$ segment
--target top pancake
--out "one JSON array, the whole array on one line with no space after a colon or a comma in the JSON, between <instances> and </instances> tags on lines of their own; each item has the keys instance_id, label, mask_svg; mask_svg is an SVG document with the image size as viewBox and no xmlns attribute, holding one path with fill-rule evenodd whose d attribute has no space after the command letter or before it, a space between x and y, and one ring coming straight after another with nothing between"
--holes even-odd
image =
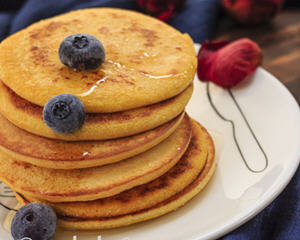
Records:
<instances>
[{"instance_id":1,"label":"top pancake","mask_svg":"<svg viewBox=\"0 0 300 240\"><path fill-rule=\"evenodd\" d=\"M76 11L38 22L4 40L0 45L0 77L5 84L20 96L33 103L42 106L53 96L64 93L70 93L80 97L84 104L87 112L112 112L132 109L159 102L172 97L183 91L193 79L197 64L193 42L187 34L182 34L173 28L160 21L136 12L114 9L102 8L100 9L89 9ZM61 42L66 36L76 33L89 33L98 38L103 44L106 51L106 61L95 70L79 72L67 67L60 62L58 55L58 49Z\"/></svg>"}]
</instances>

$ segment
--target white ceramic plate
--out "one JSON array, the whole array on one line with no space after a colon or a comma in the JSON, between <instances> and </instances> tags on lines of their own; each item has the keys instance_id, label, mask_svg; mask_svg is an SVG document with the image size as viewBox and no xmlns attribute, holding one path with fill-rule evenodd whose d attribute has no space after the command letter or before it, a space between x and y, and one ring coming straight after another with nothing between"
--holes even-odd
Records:
<instances>
[{"instance_id":1,"label":"white ceramic plate","mask_svg":"<svg viewBox=\"0 0 300 240\"><path fill-rule=\"evenodd\" d=\"M260 173L251 172L244 163L234 141L231 124L222 120L213 109L208 100L206 84L195 79L195 89L192 99L187 108L187 112L194 118L200 122L209 130L213 137L216 145L218 166L215 174L208 186L196 197L185 206L160 218L131 226L112 230L93 232L60 232L56 234L55 240L72 240L74 235L79 240L154 240L183 240L215 239L234 229L264 209L286 186L297 169L300 158L300 115L299 106L285 87L275 78L267 72L260 68L247 82L232 90L233 95L244 113L267 156L269 161L266 169ZM262 170L265 165L265 159L251 133L229 93L210 83L209 88L212 100L219 111L224 117L233 120L236 128L236 137L247 162L250 168L254 170ZM0 239L10 239L9 234L0 226ZM0 220L3 221L8 211L0 206ZM10 198L0 198L3 203L13 205L15 200ZM1 186L1 192L7 191Z\"/></svg>"}]
</instances>

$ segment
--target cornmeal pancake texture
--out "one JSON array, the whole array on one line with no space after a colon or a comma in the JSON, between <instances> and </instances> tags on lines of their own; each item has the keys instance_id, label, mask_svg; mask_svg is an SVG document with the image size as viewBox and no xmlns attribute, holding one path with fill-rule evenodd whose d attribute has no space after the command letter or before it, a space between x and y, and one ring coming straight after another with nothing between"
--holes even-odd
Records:
<instances>
[{"instance_id":1,"label":"cornmeal pancake texture","mask_svg":"<svg viewBox=\"0 0 300 240\"><path fill-rule=\"evenodd\" d=\"M126 111L113 113L86 113L86 119L81 129L71 134L58 134L52 131L43 121L43 108L37 105L31 103L20 97L2 83L0 81L0 111L7 119L20 128L37 135L55 139L67 140L69 141L92 140L102 140L118 138L132 135L152 129L161 125L169 121L179 115L184 109L191 97L193 90L193 85L191 85L178 95L165 101L148 106Z\"/></svg>"},{"instance_id":2,"label":"cornmeal pancake texture","mask_svg":"<svg viewBox=\"0 0 300 240\"><path fill-rule=\"evenodd\" d=\"M0 152L0 179L14 190L23 194L54 202L69 201L85 201L112 196L139 185L152 181L165 173L177 163L187 148L191 137L191 128L189 118L184 119L174 133L159 144L149 150L131 158L112 164L99 167L69 170L53 169L42 168L26 163L18 161L3 152Z\"/></svg>"},{"instance_id":3,"label":"cornmeal pancake texture","mask_svg":"<svg viewBox=\"0 0 300 240\"><path fill-rule=\"evenodd\" d=\"M143 152L158 144L174 132L181 122L184 117L184 112L174 119L152 130L136 135L129 137L112 140L100 141L86 141L70 142L45 138L32 134L15 126L0 114L0 152L3 151L16 160L30 163L41 167L61 169L75 169L99 166L123 160Z\"/></svg>"},{"instance_id":4,"label":"cornmeal pancake texture","mask_svg":"<svg viewBox=\"0 0 300 240\"><path fill-rule=\"evenodd\" d=\"M128 110L160 102L176 95L183 91L193 80L197 65L195 50L191 39L188 34L183 34L163 22L148 16L133 11L104 8L95 8L76 11L38 22L7 38L0 43L0 79L17 94L23 98L40 106L44 106L47 101L56 95L66 93L74 94L82 100L87 112L112 112ZM76 71L62 64L58 55L58 48L63 39L69 35L77 33L88 33L93 35L103 43L106 53L106 60L101 66L94 70L88 71Z\"/></svg>"},{"instance_id":5,"label":"cornmeal pancake texture","mask_svg":"<svg viewBox=\"0 0 300 240\"><path fill-rule=\"evenodd\" d=\"M86 202L62 203L52 203L39 200L25 195L17 194L18 201L23 205L29 202L41 202L46 203L53 207L58 215L59 221L59 225L66 228L85 229L97 229L119 227L154 218L167 213L181 206L194 196L207 184L213 173L215 168L215 155L213 142L206 130L194 121L192 123L193 135L188 149L179 162L165 174L151 182L134 188L112 197Z\"/></svg>"},{"instance_id":6,"label":"cornmeal pancake texture","mask_svg":"<svg viewBox=\"0 0 300 240\"><path fill-rule=\"evenodd\" d=\"M188 149L176 165L165 174L149 183L144 184L127 191L121 193L115 196L88 202L58 203L53 203L45 201L41 201L53 207L59 215L65 216L94 218L97 217L111 217L126 214L148 208L158 203L167 199L178 192L179 192L189 185L200 173L209 157L214 156L214 148L210 138L205 130L198 127L196 123L192 121L192 137ZM24 197L31 202L42 202L35 198L24 196Z\"/></svg>"}]
</instances>

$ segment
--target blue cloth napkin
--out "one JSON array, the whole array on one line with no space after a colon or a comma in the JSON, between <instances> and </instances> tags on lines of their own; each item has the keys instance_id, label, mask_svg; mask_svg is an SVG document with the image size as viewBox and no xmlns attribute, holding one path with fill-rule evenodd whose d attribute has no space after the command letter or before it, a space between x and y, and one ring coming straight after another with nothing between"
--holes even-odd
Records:
<instances>
[{"instance_id":1,"label":"blue cloth napkin","mask_svg":"<svg viewBox=\"0 0 300 240\"><path fill-rule=\"evenodd\" d=\"M13 33L39 20L53 16L62 13L77 9L95 7L114 7L135 10L139 10L135 0L56 0L51 0L47 1L37 0L25 0L22 6L18 0L4 1L0 0L0 42L8 35ZM169 23L178 29L183 32L188 32L192 37L195 42L202 42L206 40L211 36L216 20L219 7L218 0L191 0L186 3L184 7ZM21 7L17 10L13 8L15 2L15 7Z\"/></svg>"},{"instance_id":2,"label":"blue cloth napkin","mask_svg":"<svg viewBox=\"0 0 300 240\"><path fill-rule=\"evenodd\" d=\"M291 181L282 193L265 209L255 217L237 229L225 236L218 240L299 240L300 238L300 169L298 169L295 175Z\"/></svg>"},{"instance_id":3,"label":"blue cloth napkin","mask_svg":"<svg viewBox=\"0 0 300 240\"><path fill-rule=\"evenodd\" d=\"M285 190L263 211L251 220L237 229L220 239L227 240L300 240L300 170L298 170L295 176ZM0 41L9 35L41 19L47 18L62 13L77 9L92 7L115 7L135 10L139 10L135 0L51 0L47 1L39 0L29 0L25 1L19 0L0 0ZM212 34L218 18L219 4L219 0L187 0L186 5L169 23L178 29L183 32L188 32L196 42L200 43L210 38ZM300 5L300 0L290 0L286 2L292 6Z\"/></svg>"}]
</instances>

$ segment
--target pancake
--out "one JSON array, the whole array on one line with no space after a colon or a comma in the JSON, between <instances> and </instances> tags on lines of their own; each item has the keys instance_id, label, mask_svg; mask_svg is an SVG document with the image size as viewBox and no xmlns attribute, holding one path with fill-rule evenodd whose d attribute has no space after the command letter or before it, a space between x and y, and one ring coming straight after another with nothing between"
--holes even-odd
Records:
<instances>
[{"instance_id":1,"label":"pancake","mask_svg":"<svg viewBox=\"0 0 300 240\"><path fill-rule=\"evenodd\" d=\"M183 113L174 119L152 130L136 135L129 137L112 140L98 141L88 141L70 142L45 138L34 135L15 126L7 120L0 114L0 151L4 151L10 156L18 161L24 161L41 167L61 169L69 169L93 167L113 163L133 156L143 152L153 147L165 139L174 132L181 122L185 114Z\"/></svg>"},{"instance_id":2,"label":"pancake","mask_svg":"<svg viewBox=\"0 0 300 240\"><path fill-rule=\"evenodd\" d=\"M86 112L112 112L128 110L150 105L170 98L182 92L193 80L197 65L195 50L191 39L188 34L183 34L163 22L140 13L126 10L103 8L95 8L75 11L38 22L15 34L2 41L0 45L0 77L4 83L21 97L40 106L44 106L47 101L56 95L66 93L70 93L80 97L84 104ZM102 42L106 51L106 61L95 70L79 72L67 67L60 62L58 55L58 49L60 44L65 37L75 33L88 33L93 35Z\"/></svg>"},{"instance_id":3,"label":"pancake","mask_svg":"<svg viewBox=\"0 0 300 240\"><path fill-rule=\"evenodd\" d=\"M86 114L86 119L84 124L81 129L71 134L58 134L54 132L44 123L42 114L43 108L33 104L21 98L3 84L0 81L0 111L7 119L20 128L40 136L56 139L72 141L87 140L102 140L118 138L132 135L152 129L161 125L164 123L169 121L178 115L183 111L191 96L193 91L193 87L191 84L188 88L178 95L172 98L156 104L132 110L116 113L90 114Z\"/></svg>"},{"instance_id":4,"label":"pancake","mask_svg":"<svg viewBox=\"0 0 300 240\"><path fill-rule=\"evenodd\" d=\"M33 197L23 196L28 202L40 202L45 203L53 207L57 214L62 216L88 218L110 217L128 214L155 206L157 204L171 197L175 194L181 191L194 181L198 176L207 161L214 157L214 145L209 135L203 127L201 128L194 120L192 123L192 136L190 144L187 150L178 163L165 174L149 183L144 184L111 197L87 202L59 203L53 203L45 201L41 201Z\"/></svg>"},{"instance_id":5,"label":"pancake","mask_svg":"<svg viewBox=\"0 0 300 240\"><path fill-rule=\"evenodd\" d=\"M131 158L112 164L104 166L91 168L70 170L52 169L42 168L26 163L17 161L3 152L0 152L0 179L10 187L20 193L53 202L70 201L85 201L112 196L139 185L152 181L165 173L177 163L187 148L191 137L191 128L189 119L185 118L173 134L159 144L147 151Z\"/></svg>"},{"instance_id":6,"label":"pancake","mask_svg":"<svg viewBox=\"0 0 300 240\"><path fill-rule=\"evenodd\" d=\"M81 203L81 209L75 207L75 210L79 210L78 216L73 216L74 212L71 211L71 215L62 214L71 210L61 208L67 205L66 203L52 204L57 212L59 221L59 226L64 228L73 229L89 230L96 229L104 229L124 226L144 221L158 217L174 210L183 205L201 191L208 183L214 172L216 164L214 154L214 149L213 144L209 136L205 131L205 130L198 125L198 129L206 134L206 139L200 146L196 146L196 148L207 148L208 153L203 170L198 174L192 182L164 200L150 207L135 211L133 211L123 214L119 214L112 216L99 217L87 216L83 210L83 209L87 211L87 215L92 213L88 210L90 205L97 212L97 208L88 202ZM144 187L150 194L163 191L161 189L170 187L168 185L164 185L159 188L151 183L137 187L139 188ZM23 205L31 201L27 199L23 195L16 194L18 201ZM170 172L175 170L175 168L179 166L180 161ZM172 182L180 181L179 179L175 178ZM101 203L98 203L99 208L102 209ZM73 208L75 204L80 204L80 203L73 203ZM120 202L120 207L124 204ZM195 157L193 154L189 157ZM165 174L168 175L169 172ZM134 191L134 189L129 191ZM118 195L124 194L122 193Z\"/></svg>"}]
</instances>

